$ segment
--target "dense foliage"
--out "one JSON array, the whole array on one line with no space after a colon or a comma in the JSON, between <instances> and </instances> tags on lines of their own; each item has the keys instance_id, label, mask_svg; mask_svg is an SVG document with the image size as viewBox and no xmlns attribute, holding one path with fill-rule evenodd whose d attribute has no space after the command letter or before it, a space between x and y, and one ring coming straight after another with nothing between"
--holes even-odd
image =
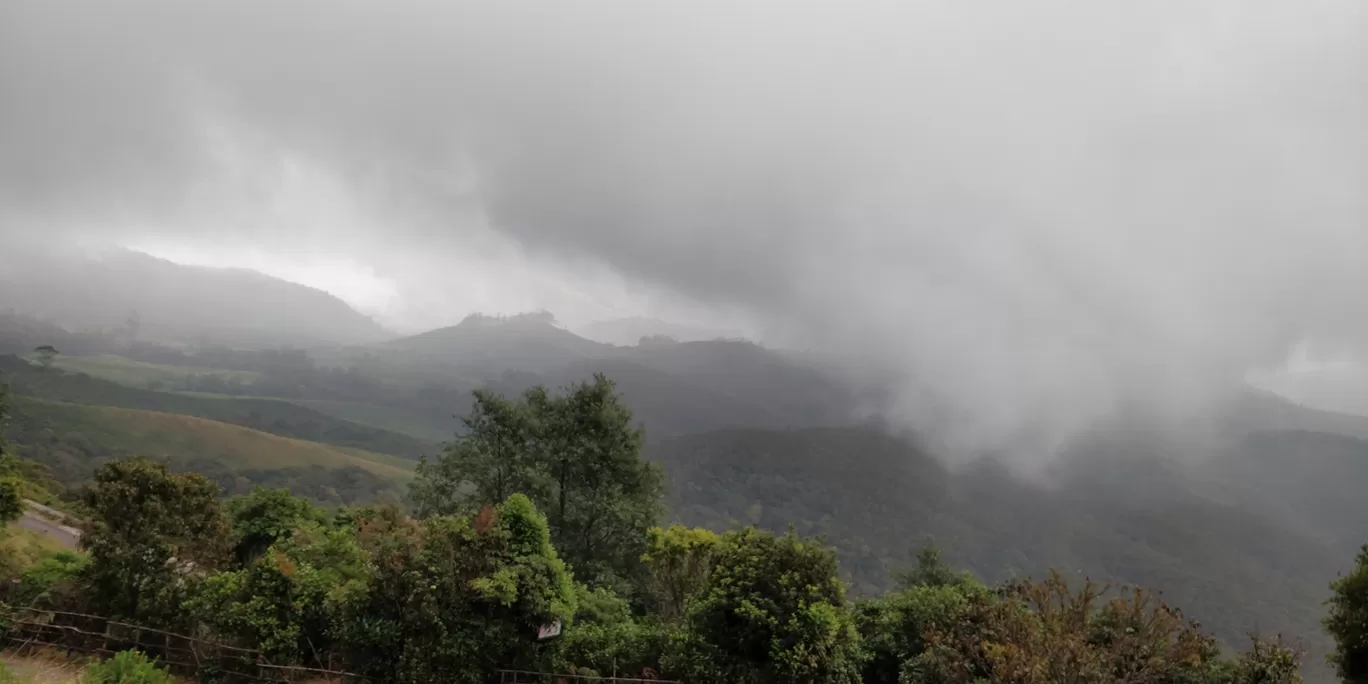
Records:
<instances>
[{"instance_id":1,"label":"dense foliage","mask_svg":"<svg viewBox=\"0 0 1368 684\"><path fill-rule=\"evenodd\" d=\"M142 458L118 458L102 464L79 496L85 523L83 554L55 553L13 576L8 600L38 607L95 612L257 650L274 663L349 669L383 682L488 682L498 668L679 679L690 684L725 682L1029 684L1130 682L1136 684L1292 684L1299 681L1300 652L1276 641L1258 640L1236 658L1223 657L1219 643L1148 592L1112 590L1089 581L1073 588L1059 576L987 584L945 565L934 548L923 548L914 567L897 573L896 590L851 603L835 551L818 538L745 526L722 534L681 526L659 527L661 478L640 456L641 437L610 384L602 377L558 395L535 389L512 401L489 393L479 398L464 436L438 461L424 467L414 488L416 517L389 505L326 511L287 491L254 488L224 501L212 481ZM1338 581L1328 626L1341 642L1341 671L1361 647L1363 561L1355 574ZM124 654L108 664L158 680L148 664ZM544 639L538 630L559 624L560 635Z\"/></svg>"},{"instance_id":2,"label":"dense foliage","mask_svg":"<svg viewBox=\"0 0 1368 684\"><path fill-rule=\"evenodd\" d=\"M129 621L183 627L181 608L193 589L190 579L223 566L227 556L229 527L219 505L217 488L200 475L169 473L164 464L138 458L111 462L100 468L81 499L90 516L80 544L90 557L86 578L91 589L90 608L98 614Z\"/></svg>"},{"instance_id":3,"label":"dense foliage","mask_svg":"<svg viewBox=\"0 0 1368 684\"><path fill-rule=\"evenodd\" d=\"M158 666L155 661L139 651L125 650L117 653L108 659L89 665L82 673L78 684L172 684L175 680L168 671Z\"/></svg>"},{"instance_id":4,"label":"dense foliage","mask_svg":"<svg viewBox=\"0 0 1368 684\"><path fill-rule=\"evenodd\" d=\"M6 447L4 433L7 426L9 414L9 399L7 386L0 384L0 525L8 524L19 518L23 511L23 482L19 474L20 465Z\"/></svg>"},{"instance_id":5,"label":"dense foliage","mask_svg":"<svg viewBox=\"0 0 1368 684\"><path fill-rule=\"evenodd\" d=\"M1343 681L1355 684L1368 683L1368 545L1364 545L1357 557L1356 564L1350 573L1339 578L1331 585L1334 593L1329 602L1330 611L1325 621L1326 628L1336 640L1337 648L1329 658Z\"/></svg>"},{"instance_id":6,"label":"dense foliage","mask_svg":"<svg viewBox=\"0 0 1368 684\"><path fill-rule=\"evenodd\" d=\"M709 578L715 554L719 546L719 537L710 530L673 525L666 529L652 528L649 532L647 548L643 558L648 567L649 579L649 595L653 598L655 610L661 619L673 624L681 622L685 618L689 600L698 594Z\"/></svg>"},{"instance_id":7,"label":"dense foliage","mask_svg":"<svg viewBox=\"0 0 1368 684\"><path fill-rule=\"evenodd\" d=\"M835 555L828 547L790 535L778 536L749 528L724 534L715 551L711 570L697 595L690 600L685 628L680 637L681 648L667 659L668 665L692 681L736 682L742 684L778 684L784 682L854 683L859 681L860 645L853 618L846 604L843 583L838 579Z\"/></svg>"}]
</instances>

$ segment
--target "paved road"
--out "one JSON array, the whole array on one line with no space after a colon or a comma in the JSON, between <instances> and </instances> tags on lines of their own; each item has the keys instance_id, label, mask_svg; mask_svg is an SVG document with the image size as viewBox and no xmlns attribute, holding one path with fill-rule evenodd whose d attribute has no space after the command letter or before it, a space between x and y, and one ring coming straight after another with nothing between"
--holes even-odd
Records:
<instances>
[{"instance_id":1,"label":"paved road","mask_svg":"<svg viewBox=\"0 0 1368 684\"><path fill-rule=\"evenodd\" d=\"M80 536L79 530L66 526L44 517L33 510L26 510L23 516L15 523L21 527L44 534L54 539L66 547L73 549L77 548ZM51 510L32 502L28 502L30 506L46 510Z\"/></svg>"}]
</instances>

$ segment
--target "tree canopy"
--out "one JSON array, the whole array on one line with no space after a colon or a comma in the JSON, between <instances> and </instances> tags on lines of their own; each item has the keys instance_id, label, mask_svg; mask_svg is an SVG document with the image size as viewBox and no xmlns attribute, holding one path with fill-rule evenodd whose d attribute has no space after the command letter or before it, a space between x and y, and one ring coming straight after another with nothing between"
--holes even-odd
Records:
<instances>
[{"instance_id":1,"label":"tree canopy","mask_svg":"<svg viewBox=\"0 0 1368 684\"><path fill-rule=\"evenodd\" d=\"M838 569L834 553L826 546L788 534L779 537L750 527L723 535L714 553L711 570L696 599L690 602L680 650L669 659L673 668L688 674L692 681L723 681L747 684L776 684L787 682L858 683L861 648L854 622L845 602L845 588L837 575Z\"/></svg>"},{"instance_id":2,"label":"tree canopy","mask_svg":"<svg viewBox=\"0 0 1368 684\"><path fill-rule=\"evenodd\" d=\"M93 481L86 489L81 500L90 515L79 543L90 556L88 581L92 589L92 608L103 615L136 621L164 623L180 615L180 606L186 599L190 584L183 579L221 568L228 558L229 526L219 504L217 487L200 475L170 473L165 465L142 457L110 462L97 470Z\"/></svg>"},{"instance_id":3,"label":"tree canopy","mask_svg":"<svg viewBox=\"0 0 1368 684\"><path fill-rule=\"evenodd\" d=\"M641 458L642 430L633 426L631 411L621 402L612 382L600 374L590 383L581 383L556 396L536 386L514 401L486 391L477 391L471 413L463 419L469 433L457 438L436 462L421 464L411 493L415 508L420 515L438 515L472 511L497 502L514 493L524 494L547 516L554 544L579 577L590 583L625 588L640 577L646 532L662 515L663 478L659 469Z\"/></svg>"},{"instance_id":4,"label":"tree canopy","mask_svg":"<svg viewBox=\"0 0 1368 684\"><path fill-rule=\"evenodd\" d=\"M488 682L499 669L674 679L690 684L805 684L1298 684L1301 653L1277 640L1255 639L1238 656L1224 657L1221 643L1146 590L1112 588L1089 581L1072 586L1060 576L987 584L946 564L934 546L922 548L910 569L893 572L894 590L851 601L834 550L821 538L774 533L752 526L722 532L679 525L659 526L661 477L640 455L642 435L610 383L601 376L555 395L537 387L512 400L482 392L466 422L471 431L418 473L411 511L389 504L324 511L286 490L257 488L226 500L211 480L141 457L103 463L80 493L84 554L51 554L27 567L4 565L10 600L45 609L94 613L255 651L273 664L343 668L373 680L417 684ZM1340 644L1333 661L1346 681L1363 681L1368 546L1353 572L1335 582L1326 626ZM0 470L31 486L13 460L0 456Z\"/></svg>"}]
</instances>

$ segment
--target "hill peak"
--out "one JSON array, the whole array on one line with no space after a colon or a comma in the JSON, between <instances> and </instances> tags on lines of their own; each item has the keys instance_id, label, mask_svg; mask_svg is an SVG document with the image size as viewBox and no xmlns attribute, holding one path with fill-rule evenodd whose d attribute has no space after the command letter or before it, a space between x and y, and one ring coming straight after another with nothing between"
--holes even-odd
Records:
<instances>
[{"instance_id":1,"label":"hill peak","mask_svg":"<svg viewBox=\"0 0 1368 684\"><path fill-rule=\"evenodd\" d=\"M532 312L527 312L508 315L491 315L475 312L468 315L453 328L478 329L489 329L503 327L514 327L530 329L540 327L547 327L562 330L557 323L555 316L551 312L544 310Z\"/></svg>"},{"instance_id":2,"label":"hill peak","mask_svg":"<svg viewBox=\"0 0 1368 684\"><path fill-rule=\"evenodd\" d=\"M7 277L0 285L0 307L50 320L57 325L75 330L103 330L127 328L131 319L139 320L141 337L166 342L208 341L237 346L303 346L369 343L388 337L390 332L330 293L248 269L186 265L143 253L123 249L93 253L65 252L55 248L0 255L0 265Z\"/></svg>"}]
</instances>

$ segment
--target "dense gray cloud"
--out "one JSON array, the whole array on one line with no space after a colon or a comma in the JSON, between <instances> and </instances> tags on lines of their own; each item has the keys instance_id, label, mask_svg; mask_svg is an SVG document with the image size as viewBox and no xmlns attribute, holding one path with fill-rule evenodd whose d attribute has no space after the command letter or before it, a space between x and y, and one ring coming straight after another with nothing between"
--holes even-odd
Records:
<instances>
[{"instance_id":1,"label":"dense gray cloud","mask_svg":"<svg viewBox=\"0 0 1368 684\"><path fill-rule=\"evenodd\" d=\"M331 249L364 259L380 274L431 290L444 255L486 244L571 279L591 272L714 308L741 311L777 341L858 356L901 388L893 413L923 422L932 409L953 415L953 438L984 447L1026 431L1057 436L1133 397L1176 409L1260 365L1277 364L1300 342L1354 356L1368 349L1368 277L1360 262L1368 251L1368 6L1355 0L1167 2L896 3L722 2L197 2L13 0L0 6L0 190L11 226L117 234L124 240L238 240L276 250ZM280 197L310 197L281 221ZM298 189L299 179L317 179L328 191Z\"/></svg>"}]
</instances>

